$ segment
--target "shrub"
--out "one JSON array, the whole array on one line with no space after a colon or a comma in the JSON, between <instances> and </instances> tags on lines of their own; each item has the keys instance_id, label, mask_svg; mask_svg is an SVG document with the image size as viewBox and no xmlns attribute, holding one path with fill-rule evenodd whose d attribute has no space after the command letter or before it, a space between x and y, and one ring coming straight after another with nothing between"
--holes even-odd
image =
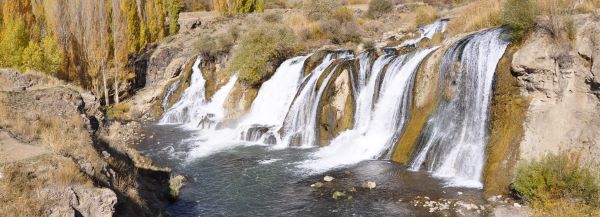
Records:
<instances>
[{"instance_id":1,"label":"shrub","mask_svg":"<svg viewBox=\"0 0 600 217\"><path fill-rule=\"evenodd\" d=\"M309 0L305 1L303 6L305 13L306 17L310 20L320 20L322 19L331 17L332 13L338 8L342 6L341 1L337 0Z\"/></svg>"},{"instance_id":2,"label":"shrub","mask_svg":"<svg viewBox=\"0 0 600 217\"><path fill-rule=\"evenodd\" d=\"M202 32L194 44L195 50L206 57L215 57L215 56L229 51L234 45L238 37L239 31L236 25L232 25L228 30L223 33L219 34L215 36L212 35L208 32Z\"/></svg>"},{"instance_id":3,"label":"shrub","mask_svg":"<svg viewBox=\"0 0 600 217\"><path fill-rule=\"evenodd\" d=\"M280 26L262 26L250 31L241 37L239 45L233 52L231 64L229 72L237 73L240 80L253 84L257 84L271 76L275 69L268 69L269 65L278 65L275 62L281 61L292 55L295 49L297 40L290 29Z\"/></svg>"},{"instance_id":4,"label":"shrub","mask_svg":"<svg viewBox=\"0 0 600 217\"><path fill-rule=\"evenodd\" d=\"M587 168L580 166L578 158L563 154L564 155L549 155L538 161L527 162L519 166L512 186L518 195L542 210L546 208L552 209L553 205L561 200L578 201L582 207L598 208L600 205L600 188L592 172Z\"/></svg>"},{"instance_id":5,"label":"shrub","mask_svg":"<svg viewBox=\"0 0 600 217\"><path fill-rule=\"evenodd\" d=\"M439 18L439 14L438 9L434 7L429 5L423 5L425 6L420 6L415 9L415 26L419 26L432 23L435 21Z\"/></svg>"},{"instance_id":6,"label":"shrub","mask_svg":"<svg viewBox=\"0 0 600 217\"><path fill-rule=\"evenodd\" d=\"M121 103L120 104L116 104L111 107L107 110L107 119L112 120L130 120L131 118L130 113L129 115L130 109L130 104Z\"/></svg>"},{"instance_id":7,"label":"shrub","mask_svg":"<svg viewBox=\"0 0 600 217\"><path fill-rule=\"evenodd\" d=\"M510 28L512 32L512 41L520 41L523 37L525 33L531 30L534 26L537 13L537 8L536 3L532 0L506 0L503 6L502 15L502 20L503 24Z\"/></svg>"},{"instance_id":8,"label":"shrub","mask_svg":"<svg viewBox=\"0 0 600 217\"><path fill-rule=\"evenodd\" d=\"M369 2L369 6L367 12L367 17L372 18L377 18L392 11L394 6L393 2L390 0L372 0Z\"/></svg>"},{"instance_id":9,"label":"shrub","mask_svg":"<svg viewBox=\"0 0 600 217\"><path fill-rule=\"evenodd\" d=\"M275 23L280 21L282 17L280 14L276 13L270 13L266 14L263 18L264 21L272 23Z\"/></svg>"},{"instance_id":10,"label":"shrub","mask_svg":"<svg viewBox=\"0 0 600 217\"><path fill-rule=\"evenodd\" d=\"M213 3L214 9L219 12L223 15L232 15L249 13L256 12L260 12L264 11L265 7L264 0L215 0Z\"/></svg>"},{"instance_id":11,"label":"shrub","mask_svg":"<svg viewBox=\"0 0 600 217\"><path fill-rule=\"evenodd\" d=\"M450 34L454 35L465 32L470 32L492 27L500 25L502 23L501 16L502 6L500 1L494 0L484 0L480 1L475 1L470 3L464 7L457 13L455 17L450 20L448 24L447 30Z\"/></svg>"}]
</instances>

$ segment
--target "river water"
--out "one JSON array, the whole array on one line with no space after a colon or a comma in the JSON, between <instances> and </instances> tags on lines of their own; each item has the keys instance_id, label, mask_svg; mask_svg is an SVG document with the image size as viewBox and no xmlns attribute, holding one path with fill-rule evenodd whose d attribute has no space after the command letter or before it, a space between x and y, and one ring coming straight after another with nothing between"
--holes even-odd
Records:
<instances>
[{"instance_id":1,"label":"river water","mask_svg":"<svg viewBox=\"0 0 600 217\"><path fill-rule=\"evenodd\" d=\"M181 127L170 125L147 125L145 129L147 137L136 147L158 165L171 167L175 174L182 174L188 179L186 184L181 190L180 199L165 209L173 216L455 216L454 210L438 213L430 213L427 208L415 206L410 202L416 198L427 196L433 200L442 199L469 201L477 203L483 201L480 190L444 187L444 181L433 178L426 172L411 172L403 166L387 161L364 161L352 166L316 175L304 173L298 166L318 149L273 149L267 146L247 145L242 144L204 157L192 158L189 153L199 144L207 145L194 139L194 132ZM310 185L318 181L323 182L324 175L329 175L335 178L333 182L327 183L321 188L311 188ZM334 200L332 194L336 191L345 192L353 198ZM377 188L368 191L360 186L367 181L377 182Z\"/></svg>"}]
</instances>

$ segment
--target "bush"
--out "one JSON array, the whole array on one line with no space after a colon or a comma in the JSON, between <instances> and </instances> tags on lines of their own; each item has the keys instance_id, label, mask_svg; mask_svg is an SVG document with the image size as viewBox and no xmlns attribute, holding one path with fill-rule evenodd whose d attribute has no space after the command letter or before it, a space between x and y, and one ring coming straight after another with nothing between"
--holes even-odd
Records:
<instances>
[{"instance_id":1,"label":"bush","mask_svg":"<svg viewBox=\"0 0 600 217\"><path fill-rule=\"evenodd\" d=\"M447 27L447 31L451 34L454 35L465 32L470 32L501 25L502 22L501 17L501 2L496 0L484 0L472 2L465 6L450 20Z\"/></svg>"},{"instance_id":2,"label":"bush","mask_svg":"<svg viewBox=\"0 0 600 217\"><path fill-rule=\"evenodd\" d=\"M580 166L577 157L572 157L564 155L549 155L539 161L528 162L519 166L512 186L518 195L538 208L543 209L548 208L552 209L553 205L563 200L572 201L577 201L583 207L588 207L592 210L597 209L600 205L600 188L592 172L587 168Z\"/></svg>"},{"instance_id":3,"label":"bush","mask_svg":"<svg viewBox=\"0 0 600 217\"><path fill-rule=\"evenodd\" d=\"M534 0L506 0L503 6L502 15L502 20L503 24L510 28L512 32L512 41L519 41L522 39L526 32L530 31L534 26L537 13L537 6Z\"/></svg>"},{"instance_id":4,"label":"bush","mask_svg":"<svg viewBox=\"0 0 600 217\"><path fill-rule=\"evenodd\" d=\"M372 18L377 18L392 11L394 7L394 3L390 0L371 0L369 3L369 7L367 11L367 17Z\"/></svg>"},{"instance_id":5,"label":"bush","mask_svg":"<svg viewBox=\"0 0 600 217\"><path fill-rule=\"evenodd\" d=\"M279 22L282 18L282 16L280 14L276 13L270 13L266 14L263 18L263 20L270 23L274 23Z\"/></svg>"},{"instance_id":6,"label":"bush","mask_svg":"<svg viewBox=\"0 0 600 217\"><path fill-rule=\"evenodd\" d=\"M271 26L259 27L246 33L240 40L239 46L234 50L230 68L230 73L237 73L240 80L253 84L257 84L269 78L274 72L275 65L292 55L297 45L297 39L290 29L280 26ZM274 67L269 68L270 65Z\"/></svg>"},{"instance_id":7,"label":"bush","mask_svg":"<svg viewBox=\"0 0 600 217\"><path fill-rule=\"evenodd\" d=\"M223 15L232 15L249 13L256 12L260 12L264 11L265 7L264 0L254 0L250 1L244 0L215 0L213 3L214 9L219 12Z\"/></svg>"},{"instance_id":8,"label":"bush","mask_svg":"<svg viewBox=\"0 0 600 217\"><path fill-rule=\"evenodd\" d=\"M415 25L418 26L429 24L434 22L435 21L439 18L439 14L438 9L434 7L429 5L423 5L425 6L420 6L415 9Z\"/></svg>"},{"instance_id":9,"label":"bush","mask_svg":"<svg viewBox=\"0 0 600 217\"><path fill-rule=\"evenodd\" d=\"M306 17L310 20L319 20L331 17L333 13L338 8L342 6L341 0L306 0L303 5Z\"/></svg>"}]
</instances>

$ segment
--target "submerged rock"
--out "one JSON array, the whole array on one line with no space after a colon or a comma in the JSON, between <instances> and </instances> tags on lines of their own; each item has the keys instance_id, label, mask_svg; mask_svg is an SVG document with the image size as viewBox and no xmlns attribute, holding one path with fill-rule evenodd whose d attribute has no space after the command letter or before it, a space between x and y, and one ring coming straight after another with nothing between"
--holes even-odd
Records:
<instances>
[{"instance_id":1,"label":"submerged rock","mask_svg":"<svg viewBox=\"0 0 600 217\"><path fill-rule=\"evenodd\" d=\"M322 179L326 182L330 182L334 180L334 178L330 176L326 176Z\"/></svg>"},{"instance_id":2,"label":"submerged rock","mask_svg":"<svg viewBox=\"0 0 600 217\"><path fill-rule=\"evenodd\" d=\"M345 194L347 193L343 192L335 191L332 196L332 198L336 200L343 199L348 196Z\"/></svg>"}]
</instances>

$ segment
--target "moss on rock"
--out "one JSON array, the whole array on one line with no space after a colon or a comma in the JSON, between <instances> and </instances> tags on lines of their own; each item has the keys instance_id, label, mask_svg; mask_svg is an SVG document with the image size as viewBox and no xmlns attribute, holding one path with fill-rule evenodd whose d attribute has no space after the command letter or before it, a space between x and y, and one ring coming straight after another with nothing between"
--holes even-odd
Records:
<instances>
[{"instance_id":1,"label":"moss on rock","mask_svg":"<svg viewBox=\"0 0 600 217\"><path fill-rule=\"evenodd\" d=\"M508 193L509 189L508 187L512 180L512 176L519 154L519 145L524 134L523 124L529 104L529 100L521 95L517 78L512 75L511 70L511 66L513 55L518 49L518 45L512 45L507 51L499 63L496 73L494 91L491 108L490 115L491 130L487 148L487 160L484 170L484 176L485 194L490 195L495 194Z\"/></svg>"},{"instance_id":2,"label":"moss on rock","mask_svg":"<svg viewBox=\"0 0 600 217\"><path fill-rule=\"evenodd\" d=\"M318 129L317 131L320 145L325 145L342 132L352 128L354 124L355 102L353 86L352 84L355 79L354 78L352 72L356 70L352 61L346 61L337 64L337 67L328 69L323 75L323 77L329 75L328 71L334 70L329 81L324 88L324 92L320 99L317 114L317 120L319 120ZM319 86L323 84L321 79Z\"/></svg>"}]
</instances>

